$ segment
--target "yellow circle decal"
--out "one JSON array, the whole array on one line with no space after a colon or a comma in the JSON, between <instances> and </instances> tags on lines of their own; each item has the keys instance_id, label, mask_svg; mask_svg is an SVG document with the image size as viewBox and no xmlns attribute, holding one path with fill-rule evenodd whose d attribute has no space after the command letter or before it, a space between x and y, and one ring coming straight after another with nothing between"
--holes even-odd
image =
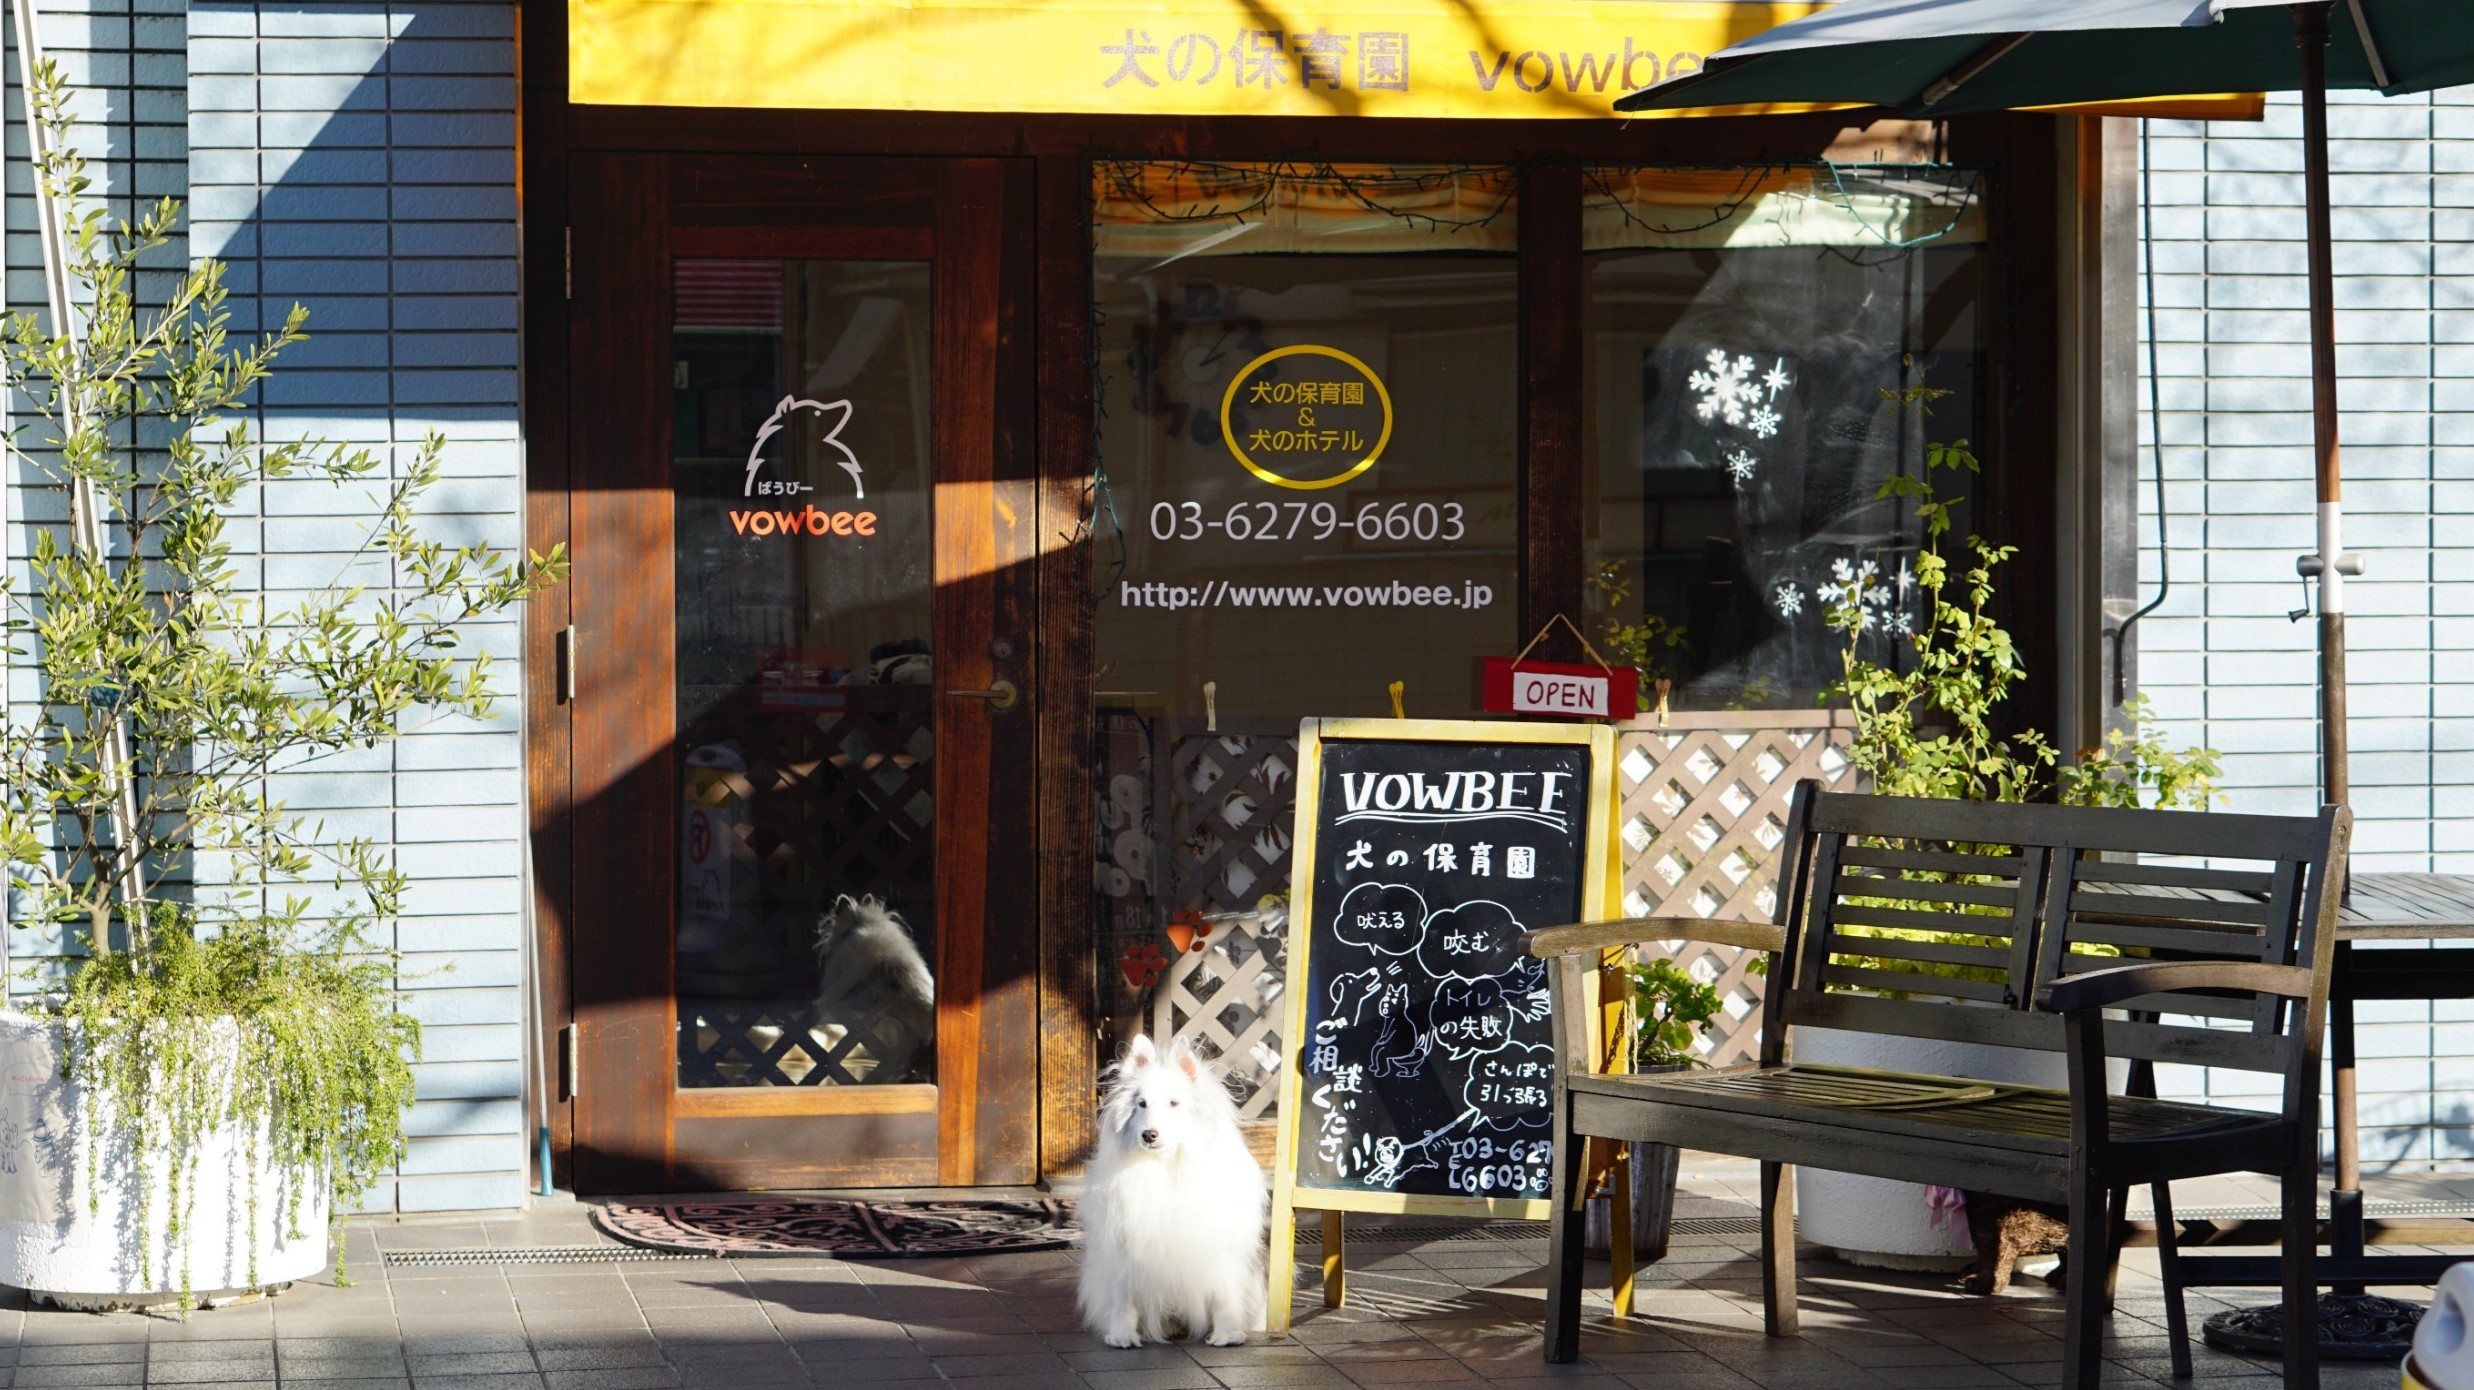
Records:
<instances>
[{"instance_id":1,"label":"yellow circle decal","mask_svg":"<svg viewBox=\"0 0 2474 1390\"><path fill-rule=\"evenodd\" d=\"M1295 345L1263 353L1236 373L1225 392L1219 416L1223 438L1235 459L1258 479L1284 489L1317 490L1337 486L1360 476L1377 462L1393 431L1393 407L1382 381L1362 360L1340 349L1317 345Z\"/></svg>"}]
</instances>

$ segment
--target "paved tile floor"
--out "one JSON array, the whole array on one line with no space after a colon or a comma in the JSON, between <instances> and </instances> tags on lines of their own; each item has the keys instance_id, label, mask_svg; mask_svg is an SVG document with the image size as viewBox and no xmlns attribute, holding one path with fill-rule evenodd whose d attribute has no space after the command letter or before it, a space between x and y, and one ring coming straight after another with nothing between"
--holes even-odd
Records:
<instances>
[{"instance_id":1,"label":"paved tile floor","mask_svg":"<svg viewBox=\"0 0 2474 1390\"><path fill-rule=\"evenodd\" d=\"M1679 1236L1668 1259L1644 1272L1637 1317L1617 1323L1602 1289L1593 1296L1581 1364L1548 1368L1537 1354L1544 1239L1388 1241L1353 1238L1350 1306L1323 1309L1312 1269L1305 1269L1294 1334L1225 1350L1197 1344L1110 1350L1079 1329L1071 1298L1076 1259L1070 1252L874 1263L798 1260L387 1265L385 1251L566 1246L599 1241L570 1202L512 1217L356 1222L347 1235L353 1287L323 1277L266 1301L175 1319L33 1310L12 1290L0 1304L0 1386L288 1386L340 1390L564 1390L568 1387L872 1386L950 1381L981 1390L1184 1390L1458 1384L1589 1390L1921 1390L2058 1383L2059 1295L2030 1280L2000 1299L1968 1298L1942 1277L1861 1271L1807 1248L1802 1275L1802 1337L1771 1342L1760 1334L1758 1272L1749 1235ZM2168 1355L2151 1255L2133 1251L2107 1346L2109 1381L2133 1388L2164 1380ZM1681 1216L1743 1216L1747 1173L1726 1164L1690 1164ZM2199 1390L2274 1386L2274 1366L2199 1349ZM2394 1366L2331 1366L2323 1382L2333 1390L2396 1386ZM2260 1194L2218 1187L2185 1200L2250 1201ZM2194 1322L2223 1304L2194 1294Z\"/></svg>"}]
</instances>

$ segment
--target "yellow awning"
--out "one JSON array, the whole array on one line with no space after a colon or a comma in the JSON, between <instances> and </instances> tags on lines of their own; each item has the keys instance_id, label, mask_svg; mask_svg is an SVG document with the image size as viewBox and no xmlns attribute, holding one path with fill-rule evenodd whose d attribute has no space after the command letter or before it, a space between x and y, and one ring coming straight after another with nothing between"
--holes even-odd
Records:
<instances>
[{"instance_id":1,"label":"yellow awning","mask_svg":"<svg viewBox=\"0 0 2474 1390\"><path fill-rule=\"evenodd\" d=\"M1816 3L1726 3L1722 0L1338 0L1298 10L1252 0L570 0L570 99L583 104L792 109L882 109L1014 113L1612 119L1615 96L1698 67L1707 53L1824 7ZM2191 108L2188 98L2172 114L2248 114Z\"/></svg>"}]
</instances>

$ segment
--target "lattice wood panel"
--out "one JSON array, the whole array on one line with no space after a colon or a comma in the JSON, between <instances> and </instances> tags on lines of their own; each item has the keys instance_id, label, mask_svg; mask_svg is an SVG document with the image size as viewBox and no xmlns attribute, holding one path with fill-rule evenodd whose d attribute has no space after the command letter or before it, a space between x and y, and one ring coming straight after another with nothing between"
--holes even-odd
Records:
<instances>
[{"instance_id":1,"label":"lattice wood panel","mask_svg":"<svg viewBox=\"0 0 2474 1390\"><path fill-rule=\"evenodd\" d=\"M818 920L826 903L839 894L875 894L905 918L922 953L934 960L932 697L927 686L883 686L840 691L842 709L762 711L752 691L738 692L685 732L686 746L724 750L736 763L705 786L704 799L725 811L737 871L753 875L753 891L732 905L724 952L712 961L681 960L679 973L681 1085L698 1086L846 1084L924 1079L931 1061L927 1044L869 1000L819 998L814 953Z\"/></svg>"},{"instance_id":2,"label":"lattice wood panel","mask_svg":"<svg viewBox=\"0 0 2474 1390\"><path fill-rule=\"evenodd\" d=\"M1287 941L1285 907L1274 907L1251 913L1213 914L1201 948L1176 955L1154 994L1150 1026L1154 1038L1186 1037L1219 1058L1239 1099L1240 1119L1251 1121L1269 1116L1276 1104Z\"/></svg>"},{"instance_id":3,"label":"lattice wood panel","mask_svg":"<svg viewBox=\"0 0 2474 1390\"><path fill-rule=\"evenodd\" d=\"M1625 916L1666 915L1768 920L1774 908L1777 860L1793 786L1810 777L1837 791L1852 787L1855 771L1841 754L1852 732L1843 712L1677 713L1662 728L1653 720L1629 721L1618 730L1618 771ZM1754 953L1698 943L1646 943L1641 951L1662 953L1719 991L1724 1006L1703 1037L1706 1057L1715 1066L1751 1060L1758 1044L1754 1023L1764 981L1750 972Z\"/></svg>"},{"instance_id":4,"label":"lattice wood panel","mask_svg":"<svg viewBox=\"0 0 2474 1390\"><path fill-rule=\"evenodd\" d=\"M1162 921L1180 911L1239 912L1255 911L1265 896L1287 895L1296 798L1297 739L1293 722L1270 729L1187 731L1171 737L1167 758L1154 757L1154 770L1166 780L1154 804L1169 807L1170 837Z\"/></svg>"},{"instance_id":5,"label":"lattice wood panel","mask_svg":"<svg viewBox=\"0 0 2474 1390\"><path fill-rule=\"evenodd\" d=\"M1112 1033L1126 1034L1132 1020L1142 1016L1148 990L1128 980L1117 965L1125 948L1138 941L1159 942L1166 916L1158 907L1161 849L1155 802L1158 779L1153 775L1157 722L1127 710L1101 711L1093 740L1098 794L1095 893L1101 1010Z\"/></svg>"},{"instance_id":6,"label":"lattice wood panel","mask_svg":"<svg viewBox=\"0 0 2474 1390\"><path fill-rule=\"evenodd\" d=\"M1294 723L1250 724L1175 731L1154 766L1166 781L1157 801L1169 809L1170 844L1162 858L1167 877L1160 903L1164 919L1182 912L1201 912L1216 922L1204 951L1179 953L1155 994L1152 1012L1155 1038L1186 1038L1216 1056L1242 1097L1241 1117L1259 1119L1276 1104L1282 962L1296 799L1297 740Z\"/></svg>"},{"instance_id":7,"label":"lattice wood panel","mask_svg":"<svg viewBox=\"0 0 2474 1390\"><path fill-rule=\"evenodd\" d=\"M1296 794L1296 725L1288 721L1226 722L1211 730L1194 721L1147 720L1125 711L1109 711L1096 728L1103 832L1097 869L1102 965L1113 1005L1108 1010L1118 1045L1140 1027L1163 1042L1183 1036L1222 1058L1251 1121L1274 1105L1284 964L1284 915ZM1155 984L1134 984L1117 968L1127 947L1152 944L1170 955ZM1167 936L1171 919L1189 912L1214 919L1202 952L1178 952Z\"/></svg>"},{"instance_id":8,"label":"lattice wood panel","mask_svg":"<svg viewBox=\"0 0 2474 1390\"><path fill-rule=\"evenodd\" d=\"M1844 715L1823 712L1673 714L1665 726L1639 719L1618 728L1624 913L1768 918L1787 803L1795 782L1812 776L1834 790L1851 786L1852 770L1840 754L1850 734ZM1101 731L1115 793L1102 819L1119 833L1142 830L1148 852L1102 846L1103 900L1119 936L1102 935L1108 971L1138 917L1125 909L1143 889L1129 870L1147 866L1155 876L1139 932L1162 940L1169 917L1182 910L1250 917L1267 895L1287 895L1295 802L1295 737L1288 729L1206 732L1143 724L1150 797L1138 806L1123 773L1132 771L1131 722L1121 719ZM1220 927L1205 952L1176 954L1148 997L1117 1013L1121 1031L1139 1023L1161 1037L1189 1036L1225 1056L1250 1120L1270 1117L1274 1104L1286 918L1265 917L1263 927ZM1751 1024L1762 987L1746 952L1686 943L1658 943L1686 969L1717 986L1726 1005L1706 1036L1711 1062L1724 1065L1751 1057L1756 1041Z\"/></svg>"}]
</instances>

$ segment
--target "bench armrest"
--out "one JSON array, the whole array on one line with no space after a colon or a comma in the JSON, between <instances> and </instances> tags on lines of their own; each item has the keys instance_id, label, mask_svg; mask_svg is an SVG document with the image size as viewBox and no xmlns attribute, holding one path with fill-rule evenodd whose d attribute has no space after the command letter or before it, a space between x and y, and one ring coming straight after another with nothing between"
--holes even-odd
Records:
<instances>
[{"instance_id":1,"label":"bench armrest","mask_svg":"<svg viewBox=\"0 0 2474 1390\"><path fill-rule=\"evenodd\" d=\"M1686 917L1643 917L1545 927L1526 932L1524 940L1529 955L1542 958L1589 949L1608 949L1648 941L1689 940L1777 953L1784 948L1784 933L1779 927L1766 923Z\"/></svg>"},{"instance_id":2,"label":"bench armrest","mask_svg":"<svg viewBox=\"0 0 2474 1390\"><path fill-rule=\"evenodd\" d=\"M2291 998L2308 998L2313 974L2303 967L2249 962L2200 961L2137 963L2078 974L2050 984L2040 991L2034 1004L2041 1011L2066 1014L2112 1006L2129 999L2151 994L2203 989L2211 989L2271 994Z\"/></svg>"}]
</instances>

